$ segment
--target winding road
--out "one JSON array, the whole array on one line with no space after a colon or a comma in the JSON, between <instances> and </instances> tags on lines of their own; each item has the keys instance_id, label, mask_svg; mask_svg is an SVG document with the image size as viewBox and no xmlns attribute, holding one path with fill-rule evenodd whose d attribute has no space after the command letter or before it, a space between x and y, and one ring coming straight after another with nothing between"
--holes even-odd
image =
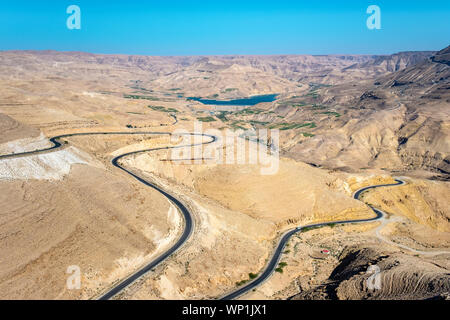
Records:
<instances>
[{"instance_id":1,"label":"winding road","mask_svg":"<svg viewBox=\"0 0 450 320\"><path fill-rule=\"evenodd\" d=\"M99 297L99 300L108 300L120 292L141 277L153 269L168 258L182 246L191 235L193 228L193 217L189 210L177 199L154 184L135 174L119 164L119 160L127 156L154 151L191 147L213 143L217 140L217 137L211 135L199 133L187 133L182 135L209 137L209 141L187 145L160 147L135 151L122 154L112 159L112 164L116 167L122 170L143 184L156 190L162 194L176 206L183 215L185 224L183 232L175 244L162 254L127 278L121 281ZM104 135L167 135L171 136L172 134L168 132L92 132L90 133L75 133L62 135L50 138L53 146L37 150L26 152L4 155L0 155L0 159L4 159L28 156L45 153L63 148L64 144L59 141L62 139L77 136Z\"/></svg>"},{"instance_id":2,"label":"winding road","mask_svg":"<svg viewBox=\"0 0 450 320\"><path fill-rule=\"evenodd\" d=\"M209 141L191 144L176 146L170 146L146 149L125 153L116 157L111 160L112 164L145 185L155 189L163 195L177 207L183 215L185 226L182 234L175 243L166 251L127 278L121 281L113 286L99 297L100 300L107 300L115 296L138 279L153 269L167 259L183 245L189 238L193 230L193 217L189 210L176 198L156 185L148 181L127 169L119 164L119 160L127 156L156 151L198 146L213 143L217 140L217 137L211 135L199 133L187 133L179 135L201 136L210 138ZM306 228L316 228L332 224L366 223L382 219L386 214L382 211L370 206L376 215L372 218L365 219L334 221L320 223L297 227L288 231L283 235L278 244L272 257L261 274L255 279L243 286L221 298L221 300L229 300L237 298L261 284L270 277L278 265L286 244L293 235L300 232ZM173 135L169 132L89 132L85 133L74 133L57 136L49 139L53 146L37 150L26 152L4 155L0 155L0 159L13 158L45 153L64 148L65 144L60 142L61 139L77 136L104 135ZM394 186L405 184L404 180L396 179L394 184L387 184L368 186L360 189L355 192L353 197L359 201L361 194L370 189Z\"/></svg>"},{"instance_id":3,"label":"winding road","mask_svg":"<svg viewBox=\"0 0 450 320\"><path fill-rule=\"evenodd\" d=\"M279 242L271 259L261 274L255 279L244 286L239 288L233 292L221 298L221 300L229 300L237 298L263 283L263 282L269 278L277 267L286 244L292 236L306 228L315 228L333 224L363 223L375 221L380 219L385 215L382 211L370 206L376 215L375 217L367 219L333 221L308 225L294 228L284 234ZM404 184L405 182L397 178L395 184L386 184L370 186L362 188L356 191L353 196L355 199L359 200L360 195L367 190L382 187L396 186Z\"/></svg>"}]
</instances>

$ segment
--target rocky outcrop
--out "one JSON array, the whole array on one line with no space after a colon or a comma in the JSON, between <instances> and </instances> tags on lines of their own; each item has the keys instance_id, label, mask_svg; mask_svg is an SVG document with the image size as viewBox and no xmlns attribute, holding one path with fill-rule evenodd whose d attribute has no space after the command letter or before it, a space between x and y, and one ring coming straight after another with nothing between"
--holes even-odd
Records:
<instances>
[{"instance_id":1,"label":"rocky outcrop","mask_svg":"<svg viewBox=\"0 0 450 320\"><path fill-rule=\"evenodd\" d=\"M417 257L411 256L398 252L385 252L375 247L364 248L356 246L346 248L341 255L339 263L329 277L329 281L321 286L301 293L292 298L297 299L336 299L345 300L376 299L403 300L430 299L438 297L445 297L450 292L450 276L447 269L434 263L428 262Z\"/></svg>"}]
</instances>

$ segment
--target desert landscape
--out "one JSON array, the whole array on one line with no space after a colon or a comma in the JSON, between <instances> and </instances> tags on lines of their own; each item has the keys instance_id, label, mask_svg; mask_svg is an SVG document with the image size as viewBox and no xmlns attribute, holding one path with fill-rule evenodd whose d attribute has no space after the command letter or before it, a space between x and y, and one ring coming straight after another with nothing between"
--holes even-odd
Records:
<instances>
[{"instance_id":1,"label":"desert landscape","mask_svg":"<svg viewBox=\"0 0 450 320\"><path fill-rule=\"evenodd\" d=\"M383 55L311 55L143 56L51 51L0 51L0 279L0 299L112 299L135 300L222 299L266 300L450 299L450 46L438 51L414 51ZM264 149L266 162L252 162L248 154L242 161L222 161L226 155L239 160L238 142L249 152ZM80 270L80 286L74 289L68 286L71 265ZM369 286L373 274L378 274L379 287ZM258 132L271 132L270 139L261 139Z\"/></svg>"}]
</instances>

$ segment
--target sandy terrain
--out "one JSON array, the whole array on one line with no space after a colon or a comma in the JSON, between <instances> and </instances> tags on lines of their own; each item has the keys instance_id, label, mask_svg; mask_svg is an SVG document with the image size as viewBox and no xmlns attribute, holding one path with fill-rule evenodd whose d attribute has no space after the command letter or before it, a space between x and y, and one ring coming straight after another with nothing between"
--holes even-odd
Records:
<instances>
[{"instance_id":1,"label":"sandy terrain","mask_svg":"<svg viewBox=\"0 0 450 320\"><path fill-rule=\"evenodd\" d=\"M365 203L374 205L389 214L386 220L369 224L328 227L303 233L293 238L282 257L286 264L265 283L241 298L284 299L369 299L432 298L448 292L449 255L416 254L422 251L450 251L449 192L449 72L447 49L440 52L409 52L386 56L307 56L149 57L52 52L0 52L0 155L49 147L48 137L75 132L147 131L172 132L178 130L194 131L194 121L202 121L203 127L222 134L229 130L238 138L240 129L280 129L280 157L277 170L271 175L261 174L262 165L246 164L219 164L206 161L190 165L173 160L166 150L127 157L121 160L124 165L169 191L189 207L195 219L194 232L186 244L170 258L117 296L118 299L194 299L219 298L261 272L281 234L288 229L307 223L370 217L374 214ZM0 255L8 258L0 260L0 297L4 299L85 299L94 298L162 252L176 240L184 225L180 214L166 198L110 165L114 156L138 150L173 145L179 142L163 135L73 137L65 139L63 149L43 154L0 160ZM271 93L279 94L277 101L247 107L208 106L187 98L231 99ZM387 287L378 292L370 292L364 285L370 264L379 264ZM367 192L362 202L352 199L353 192L365 186L392 182L395 176L403 176L408 185ZM77 265L82 273L81 290L67 290L67 267ZM325 248L331 251L330 256L320 253ZM217 145L214 150L219 153L225 147ZM256 142L245 142L251 148Z\"/></svg>"},{"instance_id":2,"label":"sandy terrain","mask_svg":"<svg viewBox=\"0 0 450 320\"><path fill-rule=\"evenodd\" d=\"M0 294L4 298L90 298L136 269L167 247L178 236L182 223L178 212L164 197L132 180L125 175L115 174L104 164L73 147L47 154L14 159L1 160L3 180L0 184L3 208L1 217L2 253L10 258L2 261ZM66 290L67 268L72 265L80 266L82 274L82 290Z\"/></svg>"}]
</instances>

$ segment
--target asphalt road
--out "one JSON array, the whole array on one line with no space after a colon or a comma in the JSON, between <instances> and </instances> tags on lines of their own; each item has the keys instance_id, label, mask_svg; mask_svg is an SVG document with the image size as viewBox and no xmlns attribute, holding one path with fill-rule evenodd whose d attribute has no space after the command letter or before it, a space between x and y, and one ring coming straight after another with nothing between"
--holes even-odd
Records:
<instances>
[{"instance_id":1,"label":"asphalt road","mask_svg":"<svg viewBox=\"0 0 450 320\"><path fill-rule=\"evenodd\" d=\"M214 136L203 134L187 133L184 135L197 135L209 137L210 141L195 144L170 147L161 147L142 150L126 153L118 156L112 159L112 164L133 177L140 182L158 191L176 205L183 215L185 222L185 228L182 235L174 245L165 252L148 264L127 278L115 285L99 298L101 300L108 300L120 292L128 286L163 262L183 245L189 237L193 229L193 221L192 216L188 209L177 199L165 191L123 167L119 163L120 159L127 156L142 153L168 149L191 147L215 142L218 139ZM223 297L222 300L229 300L234 299L251 290L256 287L269 278L276 268L283 252L286 244L292 236L306 228L315 228L331 224L365 223L377 220L383 217L384 213L376 208L372 207L371 208L377 216L367 219L334 221L315 224L298 227L289 231L283 235L269 263L261 274L255 279L244 286L229 294ZM167 132L95 132L93 133L76 133L57 136L49 139L55 146L38 150L27 152L5 155L1 155L0 159L19 157L44 153L64 147L58 140L65 138L76 136L101 135L172 135ZM359 189L354 194L354 198L358 200L361 194L367 190L382 187L395 186L404 184L404 180L396 179L396 183L370 186Z\"/></svg>"},{"instance_id":2,"label":"asphalt road","mask_svg":"<svg viewBox=\"0 0 450 320\"><path fill-rule=\"evenodd\" d=\"M268 279L277 267L286 244L292 236L306 228L315 228L332 224L364 223L377 220L383 217L384 213L381 211L371 206L371 208L377 216L367 219L332 221L323 223L313 224L295 228L289 231L283 235L270 261L262 273L256 278L242 287L239 288L233 292L221 298L221 300L231 300L239 297L240 296L256 287ZM397 178L395 184L387 184L370 186L359 189L354 194L354 198L358 200L361 194L367 190L382 187L395 186L404 184L405 182Z\"/></svg>"},{"instance_id":3,"label":"asphalt road","mask_svg":"<svg viewBox=\"0 0 450 320\"><path fill-rule=\"evenodd\" d=\"M211 138L210 141L187 145L153 148L126 153L118 156L112 159L112 164L116 167L122 170L140 182L158 191L171 201L180 211L183 215L185 223L185 227L182 234L175 244L162 254L142 268L127 278L115 285L102 295L98 300L108 300L120 292L139 278L151 270L164 261L176 251L184 244L191 234L193 229L193 219L191 214L187 208L177 199L167 192L155 185L125 168L118 163L120 159L130 155L155 151L196 146L213 143L218 139L215 136L198 133L187 133L181 135L189 135L193 136L197 135ZM102 135L172 135L167 132L93 132L91 133L78 133L62 135L51 138L50 139L54 146L48 148L27 152L5 155L1 155L0 159L5 159L10 158L21 157L46 153L61 148L65 145L59 141L62 139L77 136Z\"/></svg>"}]
</instances>

